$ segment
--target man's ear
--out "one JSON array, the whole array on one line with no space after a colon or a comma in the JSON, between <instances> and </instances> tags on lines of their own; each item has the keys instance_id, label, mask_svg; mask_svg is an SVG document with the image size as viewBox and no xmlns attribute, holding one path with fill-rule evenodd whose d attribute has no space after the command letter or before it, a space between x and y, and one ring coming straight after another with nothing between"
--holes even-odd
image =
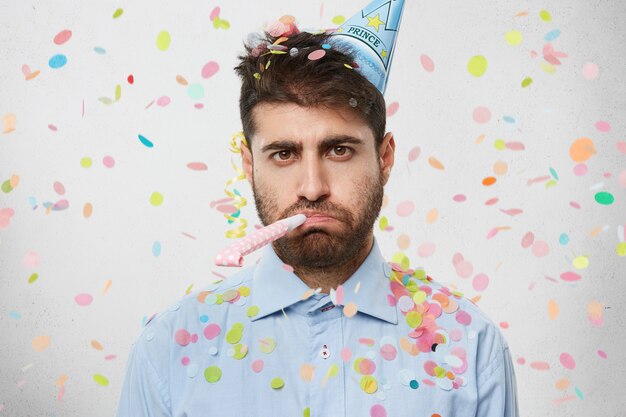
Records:
<instances>
[{"instance_id":1,"label":"man's ear","mask_svg":"<svg viewBox=\"0 0 626 417\"><path fill-rule=\"evenodd\" d=\"M250 150L249 145L242 141L239 146L241 151L242 162L242 166L245 173L247 179L251 186L253 181L253 162L251 148Z\"/></svg>"},{"instance_id":2,"label":"man's ear","mask_svg":"<svg viewBox=\"0 0 626 417\"><path fill-rule=\"evenodd\" d=\"M381 170L381 174L383 178L383 184L386 184L389 178L392 168L394 164L395 154L395 143L393 135L391 132L387 132L384 137L380 146L379 151L380 164Z\"/></svg>"}]
</instances>

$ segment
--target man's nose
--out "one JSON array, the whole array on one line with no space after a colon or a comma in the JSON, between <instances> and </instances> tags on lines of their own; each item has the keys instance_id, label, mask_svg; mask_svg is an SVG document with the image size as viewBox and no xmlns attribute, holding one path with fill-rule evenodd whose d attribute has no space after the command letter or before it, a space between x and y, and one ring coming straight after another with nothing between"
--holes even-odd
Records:
<instances>
[{"instance_id":1,"label":"man's nose","mask_svg":"<svg viewBox=\"0 0 626 417\"><path fill-rule=\"evenodd\" d=\"M305 198L310 201L316 201L321 198L325 198L329 196L330 190L328 179L328 175L322 161L316 157L303 158L301 165L302 169L299 176L298 197L301 198Z\"/></svg>"}]
</instances>

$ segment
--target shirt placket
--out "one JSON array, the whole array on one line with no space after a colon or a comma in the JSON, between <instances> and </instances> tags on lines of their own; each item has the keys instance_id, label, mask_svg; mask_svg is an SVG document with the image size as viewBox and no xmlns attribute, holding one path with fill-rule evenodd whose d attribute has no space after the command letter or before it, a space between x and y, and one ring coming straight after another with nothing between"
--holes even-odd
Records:
<instances>
[{"instance_id":1,"label":"shirt placket","mask_svg":"<svg viewBox=\"0 0 626 417\"><path fill-rule=\"evenodd\" d=\"M343 346L342 312L340 307L334 306L328 297L324 297L307 313L310 335L309 361L314 368L314 376L311 382L310 393L310 417L333 416L345 416L345 376L344 363L341 357Z\"/></svg>"}]
</instances>

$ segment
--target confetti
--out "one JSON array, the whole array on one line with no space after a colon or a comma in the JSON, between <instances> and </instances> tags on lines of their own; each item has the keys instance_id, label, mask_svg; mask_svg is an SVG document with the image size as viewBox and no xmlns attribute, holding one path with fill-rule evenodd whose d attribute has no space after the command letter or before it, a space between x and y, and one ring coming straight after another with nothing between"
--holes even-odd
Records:
<instances>
[{"instance_id":1,"label":"confetti","mask_svg":"<svg viewBox=\"0 0 626 417\"><path fill-rule=\"evenodd\" d=\"M63 30L56 35L53 40L53 42L57 45L61 45L65 43L70 39L72 35L72 31L65 29L67 30Z\"/></svg>"},{"instance_id":2,"label":"confetti","mask_svg":"<svg viewBox=\"0 0 626 417\"><path fill-rule=\"evenodd\" d=\"M65 55L61 54L57 54L50 58L49 62L48 60L48 65L53 69L57 69L63 67L67 62L67 58Z\"/></svg>"},{"instance_id":3,"label":"confetti","mask_svg":"<svg viewBox=\"0 0 626 417\"><path fill-rule=\"evenodd\" d=\"M433 72L435 68L435 65L432 59L428 56L424 54L420 54L420 62L425 71L429 72Z\"/></svg>"},{"instance_id":4,"label":"confetti","mask_svg":"<svg viewBox=\"0 0 626 417\"><path fill-rule=\"evenodd\" d=\"M163 51L167 51L170 45L171 41L170 33L166 30L162 30L157 36L156 41L156 45L159 50Z\"/></svg>"},{"instance_id":5,"label":"confetti","mask_svg":"<svg viewBox=\"0 0 626 417\"><path fill-rule=\"evenodd\" d=\"M480 77L484 74L487 69L488 65L487 60L484 56L480 55L476 55L471 58L468 62L467 67L468 72L475 77Z\"/></svg>"}]
</instances>

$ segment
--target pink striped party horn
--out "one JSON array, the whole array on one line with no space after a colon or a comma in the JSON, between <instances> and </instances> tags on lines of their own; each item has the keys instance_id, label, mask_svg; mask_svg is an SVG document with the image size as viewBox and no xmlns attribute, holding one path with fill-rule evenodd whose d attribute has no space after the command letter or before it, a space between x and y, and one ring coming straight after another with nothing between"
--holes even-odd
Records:
<instances>
[{"instance_id":1,"label":"pink striped party horn","mask_svg":"<svg viewBox=\"0 0 626 417\"><path fill-rule=\"evenodd\" d=\"M244 256L282 237L288 232L296 228L305 222L307 218L304 214L299 214L277 221L247 236L240 239L219 253L215 259L216 266L228 266L241 267L243 264Z\"/></svg>"}]
</instances>

